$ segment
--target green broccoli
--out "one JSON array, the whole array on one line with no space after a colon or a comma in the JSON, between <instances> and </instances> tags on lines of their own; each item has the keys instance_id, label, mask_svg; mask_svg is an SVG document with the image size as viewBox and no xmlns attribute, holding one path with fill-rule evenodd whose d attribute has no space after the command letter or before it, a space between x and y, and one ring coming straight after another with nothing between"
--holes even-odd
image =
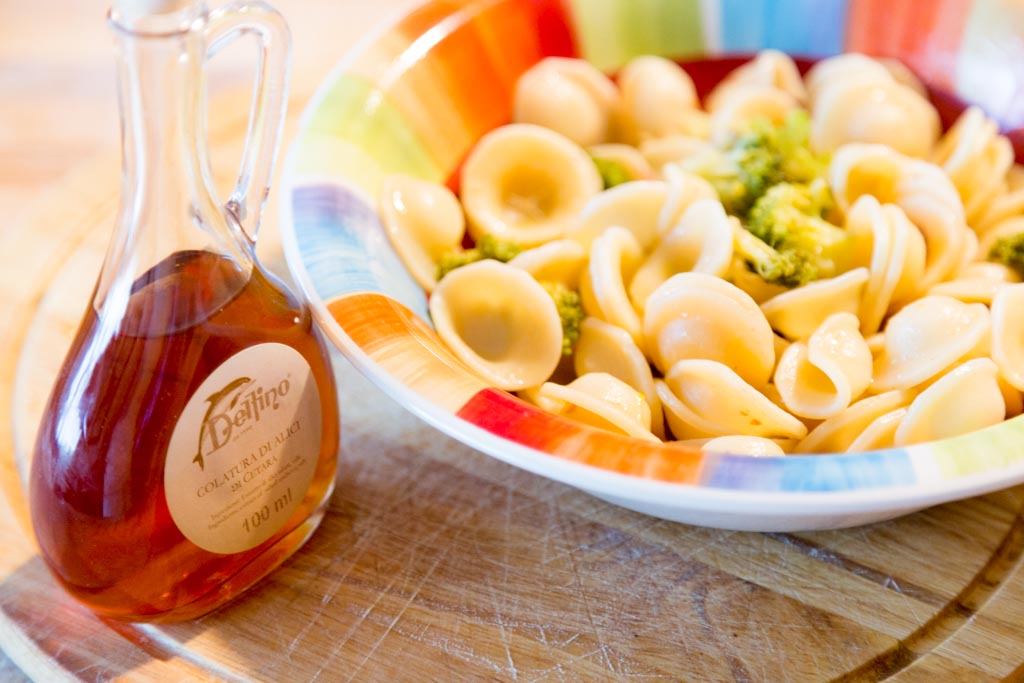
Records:
<instances>
[{"instance_id":1,"label":"green broccoli","mask_svg":"<svg viewBox=\"0 0 1024 683\"><path fill-rule=\"evenodd\" d=\"M810 149L810 135L811 119L806 111L797 109L789 112L781 125L776 126L764 119L757 119L752 122L749 132L739 138L736 144L753 146L770 150L779 161L778 172L780 182L808 183L826 176L829 162L829 157L814 154Z\"/></svg>"},{"instance_id":2,"label":"green broccoli","mask_svg":"<svg viewBox=\"0 0 1024 683\"><path fill-rule=\"evenodd\" d=\"M491 259L503 262L508 262L521 252L521 248L512 242L506 241L489 234L484 234L474 248L465 250L459 249L446 253L439 259L437 269L437 280L441 279L450 271L465 265L482 260Z\"/></svg>"},{"instance_id":3,"label":"green broccoli","mask_svg":"<svg viewBox=\"0 0 1024 683\"><path fill-rule=\"evenodd\" d=\"M801 286L814 279L816 272L812 265L800 252L791 250L777 250L743 228L737 227L734 231L734 253L743 259L749 269L767 282L790 288Z\"/></svg>"},{"instance_id":4,"label":"green broccoli","mask_svg":"<svg viewBox=\"0 0 1024 683\"><path fill-rule=\"evenodd\" d=\"M632 175L624 165L616 161L602 157L592 156L592 159L602 179L605 190L624 183L633 180Z\"/></svg>"},{"instance_id":5,"label":"green broccoli","mask_svg":"<svg viewBox=\"0 0 1024 683\"><path fill-rule=\"evenodd\" d=\"M993 244L987 255L987 260L1003 264L1024 277L1024 232L1019 232L999 239Z\"/></svg>"},{"instance_id":6,"label":"green broccoli","mask_svg":"<svg viewBox=\"0 0 1024 683\"><path fill-rule=\"evenodd\" d=\"M475 247L481 254L481 259L491 259L503 262L507 262L511 260L521 252L523 248L512 242L501 239L489 234L484 234Z\"/></svg>"},{"instance_id":7,"label":"green broccoli","mask_svg":"<svg viewBox=\"0 0 1024 683\"><path fill-rule=\"evenodd\" d=\"M580 325L585 316L581 298L578 292L567 287L563 283L543 281L540 283L552 298L555 303L561 321L563 334L562 353L566 357L572 354L574 346L580 335Z\"/></svg>"},{"instance_id":8,"label":"green broccoli","mask_svg":"<svg viewBox=\"0 0 1024 683\"><path fill-rule=\"evenodd\" d=\"M682 169L706 179L716 191L726 211L731 215L744 216L755 200L777 181L777 159L766 149L752 146L730 148L726 150L708 149L685 160L681 165Z\"/></svg>"},{"instance_id":9,"label":"green broccoli","mask_svg":"<svg viewBox=\"0 0 1024 683\"><path fill-rule=\"evenodd\" d=\"M781 252L796 254L804 264L804 277L810 280L831 276L837 269L837 261L847 244L848 235L845 230L822 218L832 207L832 196L825 182L818 179L808 184L780 183L770 188L750 209L745 227L752 234L771 247Z\"/></svg>"},{"instance_id":10,"label":"green broccoli","mask_svg":"<svg viewBox=\"0 0 1024 683\"><path fill-rule=\"evenodd\" d=\"M438 262L436 276L439 281L449 272L458 268L483 259L478 250L474 249L467 250L456 250L448 252L442 255Z\"/></svg>"},{"instance_id":11,"label":"green broccoli","mask_svg":"<svg viewBox=\"0 0 1024 683\"><path fill-rule=\"evenodd\" d=\"M736 136L725 149L712 149L683 161L682 169L702 176L713 185L728 213L744 218L751 207L770 187L782 182L807 183L825 176L829 159L814 154L809 147L810 118L804 110L793 110L781 125L777 125L764 118L753 119L746 131Z\"/></svg>"}]
</instances>

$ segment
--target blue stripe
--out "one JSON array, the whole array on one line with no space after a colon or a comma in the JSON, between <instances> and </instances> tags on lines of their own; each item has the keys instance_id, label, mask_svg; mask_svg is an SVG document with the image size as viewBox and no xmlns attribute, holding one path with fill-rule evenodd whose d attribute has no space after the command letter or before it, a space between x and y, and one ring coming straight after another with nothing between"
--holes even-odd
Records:
<instances>
[{"instance_id":1,"label":"blue stripe","mask_svg":"<svg viewBox=\"0 0 1024 683\"><path fill-rule=\"evenodd\" d=\"M906 451L901 448L882 451L843 455L811 456L792 456L771 458L710 454L706 455L703 484L711 487L754 491L827 492L911 485L916 483L916 476Z\"/></svg>"},{"instance_id":2,"label":"blue stripe","mask_svg":"<svg viewBox=\"0 0 1024 683\"><path fill-rule=\"evenodd\" d=\"M763 0L759 3L748 0L721 0L722 52L750 53L769 47L797 56L822 57L841 53L843 46L848 0Z\"/></svg>"},{"instance_id":3,"label":"blue stripe","mask_svg":"<svg viewBox=\"0 0 1024 683\"><path fill-rule=\"evenodd\" d=\"M324 184L298 187L292 193L292 210L295 233L301 257L316 291L322 299L329 300L342 295L370 292L383 293L397 300L425 320L429 320L424 293L411 278L387 240L375 210L354 191L339 185Z\"/></svg>"}]
</instances>

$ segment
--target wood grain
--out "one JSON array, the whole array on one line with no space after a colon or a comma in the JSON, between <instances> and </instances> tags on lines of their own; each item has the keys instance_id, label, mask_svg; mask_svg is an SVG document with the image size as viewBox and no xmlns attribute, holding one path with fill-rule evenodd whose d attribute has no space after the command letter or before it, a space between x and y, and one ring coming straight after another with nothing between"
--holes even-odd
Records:
<instances>
[{"instance_id":1,"label":"wood grain","mask_svg":"<svg viewBox=\"0 0 1024 683\"><path fill-rule=\"evenodd\" d=\"M83 308L106 242L117 193L117 157L100 134L89 140L88 123L72 122L85 141L46 143L46 119L31 112L49 106L45 97L0 120L28 128L24 139L45 149L38 157L26 146L14 157L0 155L0 208L16 206L23 219L0 234L0 481L0 645L26 675L39 681L96 680L434 681L438 680L595 681L945 681L1024 680L1023 486L862 528L803 534L754 534L690 527L632 513L476 453L416 420L341 361L338 366L343 416L343 453L336 494L322 527L302 550L246 595L219 612L192 623L156 627L102 623L68 599L49 578L29 536L16 456L27 450L43 399ZM70 35L66 49L48 36L40 47L16 32L39 21L33 3L0 5L0 60L21 49L25 75L94 48ZM229 181L244 125L244 95L219 98L210 127L218 176ZM293 6L299 23L314 25L318 10L334 17L357 17L352 5L278 3ZM322 71L339 49L327 25L309 31L324 52L316 58ZM260 250L280 270L281 262L272 222ZM11 159L39 159L32 174L20 175ZM0 680L18 680L9 661L0 659ZM311 87L299 88L288 129ZM87 93L54 93L51 102L71 102ZM39 188L57 180L64 162L76 168L54 187ZM79 157L87 148L104 156L84 163ZM0 149L19 146L15 136L0 138ZM353 18L335 24L353 32L360 24ZM103 69L84 59L80 75Z\"/></svg>"}]
</instances>

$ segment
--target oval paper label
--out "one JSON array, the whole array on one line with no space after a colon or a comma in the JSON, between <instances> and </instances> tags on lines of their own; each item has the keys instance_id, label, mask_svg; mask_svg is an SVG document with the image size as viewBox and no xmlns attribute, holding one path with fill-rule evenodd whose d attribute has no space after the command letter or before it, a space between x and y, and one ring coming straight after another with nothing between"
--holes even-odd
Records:
<instances>
[{"instance_id":1,"label":"oval paper label","mask_svg":"<svg viewBox=\"0 0 1024 683\"><path fill-rule=\"evenodd\" d=\"M194 392L174 428L167 453L164 472L164 488L170 515L185 537L201 548L219 554L239 553L254 548L277 532L300 504L314 476L321 444L321 408L318 391L310 366L295 349L281 344L265 343L242 350L217 367Z\"/></svg>"}]
</instances>

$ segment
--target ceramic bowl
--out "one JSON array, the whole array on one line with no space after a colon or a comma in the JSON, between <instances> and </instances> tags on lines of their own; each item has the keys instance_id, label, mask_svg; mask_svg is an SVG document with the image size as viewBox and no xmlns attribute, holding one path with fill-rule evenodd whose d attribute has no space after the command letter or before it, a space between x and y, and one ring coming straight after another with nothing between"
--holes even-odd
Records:
<instances>
[{"instance_id":1,"label":"ceramic bowl","mask_svg":"<svg viewBox=\"0 0 1024 683\"><path fill-rule=\"evenodd\" d=\"M1024 481L1024 420L1018 418L970 435L920 445L854 454L771 457L707 454L676 444L652 444L582 426L544 412L504 392L490 388L462 367L441 344L428 317L425 294L406 272L383 231L375 209L377 189L386 173L403 172L441 183L450 181L468 150L482 134L508 121L514 81L526 69L547 55L583 57L609 73L637 54L658 54L682 61L775 48L810 60L846 51L900 57L930 85L982 106L1009 129L1022 125L1024 78L1021 38L1013 33L1024 12L1004 2L885 0L645 0L432 0L399 14L340 59L306 110L286 164L282 230L288 264L331 341L360 370L398 402L441 431L493 457L639 512L682 522L744 530L795 530L844 527L871 522Z\"/></svg>"}]
</instances>

